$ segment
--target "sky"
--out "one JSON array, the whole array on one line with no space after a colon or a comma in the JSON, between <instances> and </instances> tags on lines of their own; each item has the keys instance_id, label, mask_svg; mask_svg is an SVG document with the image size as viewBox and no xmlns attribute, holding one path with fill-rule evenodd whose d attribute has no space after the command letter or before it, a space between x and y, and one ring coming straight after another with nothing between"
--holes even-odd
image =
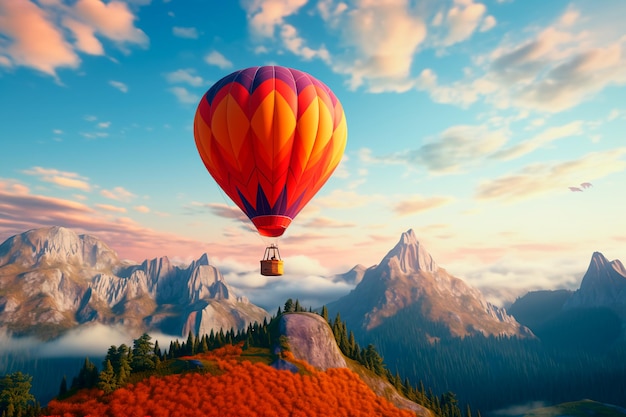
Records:
<instances>
[{"instance_id":1,"label":"sky","mask_svg":"<svg viewBox=\"0 0 626 417\"><path fill-rule=\"evenodd\" d=\"M609 258L626 260L626 39L626 1L460 0L241 0L126 0L0 0L0 241L33 228L56 225L99 237L123 258L138 261L164 256L184 264L206 253L231 285L260 305L271 308L291 296L314 306L347 293L354 285L329 278L356 265L376 265L410 228L442 268L480 289L497 304L533 289L577 288L595 250ZM260 65L280 65L306 71L329 86L343 105L349 129L345 155L333 176L294 221L278 243L285 266L284 277L262 277L257 270L267 241L260 237L213 180L201 162L193 139L193 118L200 98L214 83L235 70Z\"/></svg>"}]
</instances>

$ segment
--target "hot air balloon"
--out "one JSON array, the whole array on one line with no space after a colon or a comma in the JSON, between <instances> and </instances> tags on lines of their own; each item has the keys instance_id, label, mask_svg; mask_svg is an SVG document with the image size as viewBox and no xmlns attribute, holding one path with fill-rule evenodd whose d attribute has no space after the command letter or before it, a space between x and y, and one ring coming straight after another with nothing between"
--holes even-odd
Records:
<instances>
[{"instance_id":1,"label":"hot air balloon","mask_svg":"<svg viewBox=\"0 0 626 417\"><path fill-rule=\"evenodd\" d=\"M194 137L199 154L207 170L224 192L250 219L261 236L276 238L282 235L295 217L327 181L341 160L347 142L347 124L341 103L326 85L305 72L280 66L258 66L235 71L215 83L203 96L196 110L194 121ZM261 262L261 274L266 275L282 275L283 265L276 245L272 244L266 249L264 258Z\"/></svg>"}]
</instances>

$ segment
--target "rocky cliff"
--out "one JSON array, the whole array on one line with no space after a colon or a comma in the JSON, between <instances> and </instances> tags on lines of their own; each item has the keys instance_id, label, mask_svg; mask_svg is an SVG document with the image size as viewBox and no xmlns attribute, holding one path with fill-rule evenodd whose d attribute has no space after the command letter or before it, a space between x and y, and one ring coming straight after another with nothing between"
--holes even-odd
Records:
<instances>
[{"instance_id":1,"label":"rocky cliff","mask_svg":"<svg viewBox=\"0 0 626 417\"><path fill-rule=\"evenodd\" d=\"M250 322L261 321L269 315L266 311L252 304L244 297L237 296L225 281L219 270L210 264L206 253L186 267L173 265L167 257L146 260L139 264L119 260L117 254L104 243L93 236L81 235L62 227L51 227L32 230L10 238L0 245L0 326L17 335L31 334L44 338L55 337L67 330L86 323L121 324L137 332L155 330L170 334L184 336L190 331L197 334L220 328L245 328Z\"/></svg>"},{"instance_id":2,"label":"rocky cliff","mask_svg":"<svg viewBox=\"0 0 626 417\"><path fill-rule=\"evenodd\" d=\"M352 361L346 360L339 348L329 325L321 316L311 313L300 312L283 314L279 319L278 325L279 329L279 335L286 338L289 349L297 360L302 360L319 369L324 370L331 368L341 368L346 367L357 373L362 380L378 395L386 398L399 408L408 409L423 417L433 417L432 411L407 399L398 393L396 389L385 379L366 370L360 365Z\"/></svg>"}]
</instances>

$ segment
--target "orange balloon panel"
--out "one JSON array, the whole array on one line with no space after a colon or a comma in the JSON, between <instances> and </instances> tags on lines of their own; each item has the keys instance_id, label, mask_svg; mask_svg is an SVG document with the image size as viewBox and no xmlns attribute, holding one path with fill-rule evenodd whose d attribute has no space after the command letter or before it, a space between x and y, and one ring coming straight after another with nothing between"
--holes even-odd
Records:
<instances>
[{"instance_id":1,"label":"orange balloon panel","mask_svg":"<svg viewBox=\"0 0 626 417\"><path fill-rule=\"evenodd\" d=\"M206 168L222 189L253 222L261 235L273 237L282 235L293 219L328 180L340 161L347 142L347 126L342 106L330 89L324 84L307 73L279 66L260 66L236 71L217 82L206 92L199 104L194 118L194 135L197 148Z\"/></svg>"}]
</instances>

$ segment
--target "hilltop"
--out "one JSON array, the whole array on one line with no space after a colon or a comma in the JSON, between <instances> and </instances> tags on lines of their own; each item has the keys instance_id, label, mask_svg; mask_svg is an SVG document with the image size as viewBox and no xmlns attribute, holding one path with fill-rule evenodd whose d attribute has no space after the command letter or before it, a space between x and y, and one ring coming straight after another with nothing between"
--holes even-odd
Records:
<instances>
[{"instance_id":1,"label":"hilltop","mask_svg":"<svg viewBox=\"0 0 626 417\"><path fill-rule=\"evenodd\" d=\"M74 387L59 398L51 401L45 411L48 415L95 416L173 415L240 416L317 416L321 415L352 416L414 416L431 417L447 415L440 409L436 412L406 397L426 399L423 394L398 382L392 384L383 368L367 364L372 358L383 361L371 347L364 349L354 346L366 359L356 360L344 355L336 341L337 329L346 326L340 322L330 324L317 314L294 310L273 318L267 324L250 326L246 332L213 334L200 338L189 336L185 343L172 342L169 351L163 353L144 343L149 337L133 342L131 374L126 374L128 354L118 355L127 348L111 346L103 369L94 381L93 367L87 364L75 380ZM149 364L141 370L135 371L137 363Z\"/></svg>"}]
</instances>

